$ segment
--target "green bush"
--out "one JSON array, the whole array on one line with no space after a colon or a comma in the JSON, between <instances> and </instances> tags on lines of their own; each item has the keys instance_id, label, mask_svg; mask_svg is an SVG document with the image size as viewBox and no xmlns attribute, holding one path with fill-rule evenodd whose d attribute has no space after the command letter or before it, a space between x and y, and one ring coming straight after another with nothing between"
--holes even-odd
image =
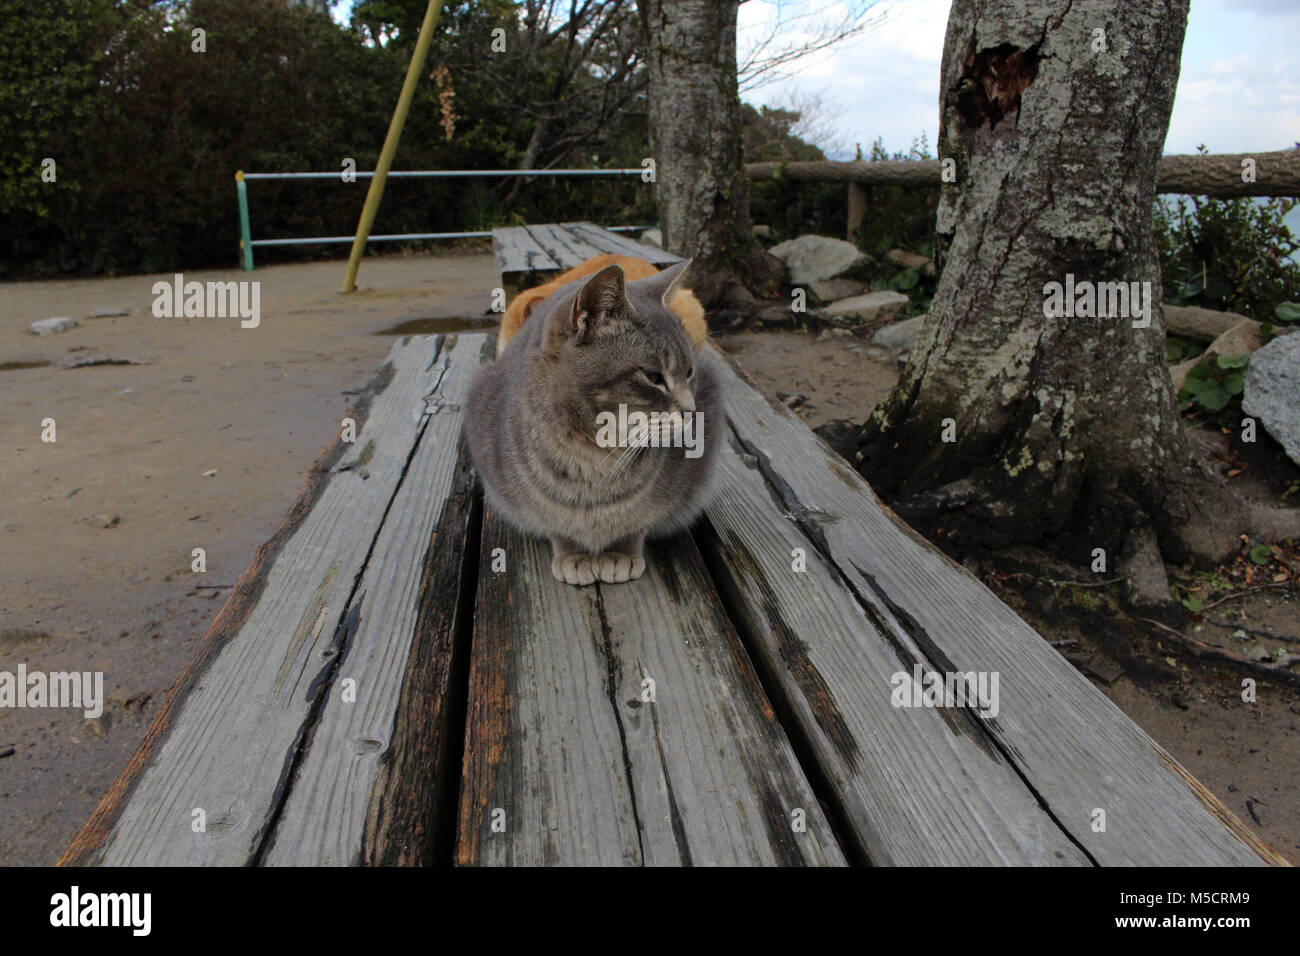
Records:
<instances>
[{"instance_id":1,"label":"green bush","mask_svg":"<svg viewBox=\"0 0 1300 956\"><path fill-rule=\"evenodd\" d=\"M1300 299L1300 264L1292 258L1300 249L1300 242L1292 235L1283 218L1296 206L1296 199L1247 197L1224 200L1200 196L1181 196L1173 201L1158 196L1154 208L1155 231L1166 301L1236 312L1266 323L1286 319L1276 311L1280 305Z\"/></svg>"}]
</instances>

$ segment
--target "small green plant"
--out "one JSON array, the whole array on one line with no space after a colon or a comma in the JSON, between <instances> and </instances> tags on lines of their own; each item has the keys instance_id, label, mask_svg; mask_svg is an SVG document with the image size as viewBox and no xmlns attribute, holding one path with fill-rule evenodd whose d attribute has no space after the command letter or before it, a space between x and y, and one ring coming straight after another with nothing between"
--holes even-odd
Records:
<instances>
[{"instance_id":1,"label":"small green plant","mask_svg":"<svg viewBox=\"0 0 1300 956\"><path fill-rule=\"evenodd\" d=\"M1271 547L1265 544L1256 544L1249 550L1249 557L1252 562L1258 565L1263 565L1269 563L1273 556L1273 551Z\"/></svg>"},{"instance_id":2,"label":"small green plant","mask_svg":"<svg viewBox=\"0 0 1300 956\"><path fill-rule=\"evenodd\" d=\"M1223 411L1234 399L1238 399L1244 388L1245 371L1249 362L1249 355L1231 356L1218 355L1211 361L1202 362L1189 371L1178 399L1184 401L1190 401L1206 411L1215 414Z\"/></svg>"}]
</instances>

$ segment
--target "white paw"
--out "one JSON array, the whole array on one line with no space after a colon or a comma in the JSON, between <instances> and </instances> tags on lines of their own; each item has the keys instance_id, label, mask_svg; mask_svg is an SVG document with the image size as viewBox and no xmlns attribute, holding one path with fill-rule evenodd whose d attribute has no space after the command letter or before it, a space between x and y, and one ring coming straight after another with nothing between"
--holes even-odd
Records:
<instances>
[{"instance_id":1,"label":"white paw","mask_svg":"<svg viewBox=\"0 0 1300 956\"><path fill-rule=\"evenodd\" d=\"M561 556L553 556L551 569L554 577L561 582L576 586L583 586L592 584L596 581L595 559L583 554L568 554Z\"/></svg>"},{"instance_id":2,"label":"white paw","mask_svg":"<svg viewBox=\"0 0 1300 956\"><path fill-rule=\"evenodd\" d=\"M609 552L600 555L598 560L597 575L602 582L609 583L621 583L639 578L643 575L645 568L645 560L641 555L633 556L618 552Z\"/></svg>"}]
</instances>

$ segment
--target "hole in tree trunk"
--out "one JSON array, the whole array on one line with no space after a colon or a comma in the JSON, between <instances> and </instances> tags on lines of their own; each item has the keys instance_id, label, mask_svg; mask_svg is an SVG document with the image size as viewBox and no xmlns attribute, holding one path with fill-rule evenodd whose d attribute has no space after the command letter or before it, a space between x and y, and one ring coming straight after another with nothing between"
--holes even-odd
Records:
<instances>
[{"instance_id":1,"label":"hole in tree trunk","mask_svg":"<svg viewBox=\"0 0 1300 956\"><path fill-rule=\"evenodd\" d=\"M978 128L987 120L992 130L1005 115L1014 113L1018 117L1022 92L1033 82L1036 76L1039 58L1037 45L1023 50L1011 44L1004 44L976 52L972 43L967 55L965 70L955 92L958 111L969 126Z\"/></svg>"}]
</instances>

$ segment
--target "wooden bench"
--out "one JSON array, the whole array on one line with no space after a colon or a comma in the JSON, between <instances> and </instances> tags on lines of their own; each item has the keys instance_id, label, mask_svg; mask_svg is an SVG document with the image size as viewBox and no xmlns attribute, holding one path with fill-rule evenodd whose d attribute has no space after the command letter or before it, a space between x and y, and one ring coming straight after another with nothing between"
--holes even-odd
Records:
<instances>
[{"instance_id":1,"label":"wooden bench","mask_svg":"<svg viewBox=\"0 0 1300 956\"><path fill-rule=\"evenodd\" d=\"M572 588L551 578L546 543L521 536L484 507L459 440L469 380L492 346L484 334L402 338L357 406L358 440L335 444L318 462L284 525L259 553L163 705L143 745L59 862L67 864L813 864L1241 865L1284 862L989 590L900 522L852 469L787 410L761 396L738 369L719 357L728 421L714 434L723 473L719 497L692 533L649 545L647 574L635 583ZM998 674L997 714L978 706L894 707L892 678L919 672Z\"/></svg>"},{"instance_id":2,"label":"wooden bench","mask_svg":"<svg viewBox=\"0 0 1300 956\"><path fill-rule=\"evenodd\" d=\"M493 248L503 287L508 297L513 298L520 290L540 284L594 256L611 253L641 258L661 267L680 261L680 257L654 246L641 243L588 222L579 222L493 229Z\"/></svg>"}]
</instances>

